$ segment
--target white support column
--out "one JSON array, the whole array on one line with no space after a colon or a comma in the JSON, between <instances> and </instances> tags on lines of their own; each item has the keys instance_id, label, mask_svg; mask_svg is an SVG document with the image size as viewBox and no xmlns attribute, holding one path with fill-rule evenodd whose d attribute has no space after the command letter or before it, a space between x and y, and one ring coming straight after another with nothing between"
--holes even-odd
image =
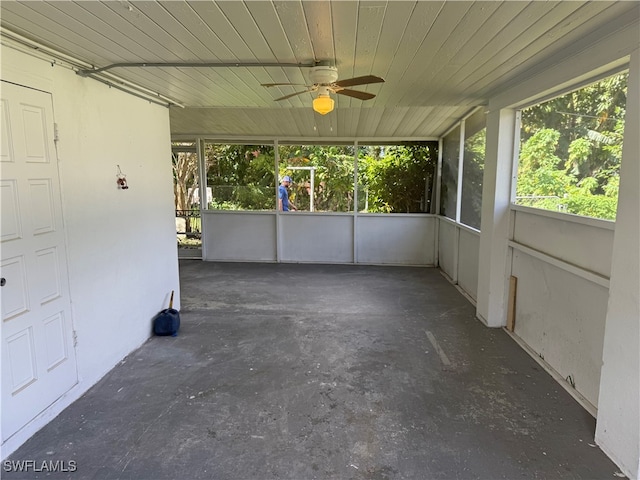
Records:
<instances>
[{"instance_id":1,"label":"white support column","mask_svg":"<svg viewBox=\"0 0 640 480\"><path fill-rule=\"evenodd\" d=\"M438 156L436 172L435 184L434 184L436 192L435 199L435 209L432 213L437 215L441 215L440 209L441 207L441 188L442 174L443 152L443 146L444 144L442 136L438 142Z\"/></svg>"},{"instance_id":2,"label":"white support column","mask_svg":"<svg viewBox=\"0 0 640 480\"><path fill-rule=\"evenodd\" d=\"M198 164L198 182L199 190L200 210L208 210L208 205L210 200L207 195L207 175L206 166L205 149L204 140L200 138L196 138L196 148Z\"/></svg>"},{"instance_id":3,"label":"white support column","mask_svg":"<svg viewBox=\"0 0 640 480\"><path fill-rule=\"evenodd\" d=\"M440 257L439 234L441 219L441 191L442 173L443 151L443 137L440 137L438 143L438 158L437 162L435 183L434 185L436 193L435 198L435 209L431 212L437 215L435 225L435 237L434 254L435 252L434 261L434 265L438 267L440 266Z\"/></svg>"},{"instance_id":4,"label":"white support column","mask_svg":"<svg viewBox=\"0 0 640 480\"><path fill-rule=\"evenodd\" d=\"M477 309L476 313L478 318L490 327L498 327L506 325L506 313L508 289L508 270L509 210L511 199L512 168L516 133L515 134L516 112L510 108L495 111L491 110L487 117L487 128L486 151L483 181L483 195L478 274Z\"/></svg>"},{"instance_id":5,"label":"white support column","mask_svg":"<svg viewBox=\"0 0 640 480\"><path fill-rule=\"evenodd\" d=\"M207 195L208 182L207 180L206 157L206 147L204 139L200 138L196 138L196 152L198 164L198 177L199 199L199 203L201 227L201 258L203 259L207 258L207 237L204 233L206 220L203 213L204 211L209 209L208 205L211 199ZM190 221L187 217L186 222Z\"/></svg>"},{"instance_id":6,"label":"white support column","mask_svg":"<svg viewBox=\"0 0 640 480\"><path fill-rule=\"evenodd\" d=\"M614 238L608 305L604 336L603 361L601 372L596 433L596 442L618 465L624 474L633 480L640 476L640 354L640 155L640 48L631 55L618 206Z\"/></svg>"},{"instance_id":7,"label":"white support column","mask_svg":"<svg viewBox=\"0 0 640 480\"><path fill-rule=\"evenodd\" d=\"M275 237L276 249L276 262L279 263L282 257L281 248L280 221L279 200L279 192L280 178L279 165L280 161L279 150L279 143L277 139L274 142L274 161L275 183L274 195L275 207L275 231L276 239Z\"/></svg>"},{"instance_id":8,"label":"white support column","mask_svg":"<svg viewBox=\"0 0 640 480\"><path fill-rule=\"evenodd\" d=\"M358 166L359 148L359 144L356 139L353 144L354 148L354 172L353 176L354 194L354 210L352 220L353 220L352 227L352 240L353 238L352 251L353 263L356 264L358 263L358 209Z\"/></svg>"},{"instance_id":9,"label":"white support column","mask_svg":"<svg viewBox=\"0 0 640 480\"><path fill-rule=\"evenodd\" d=\"M464 149L465 127L465 120L463 120L460 125L459 151L458 166L457 186L456 193L456 205L455 220L458 225L460 222L461 214L462 198L462 194L464 171Z\"/></svg>"}]
</instances>

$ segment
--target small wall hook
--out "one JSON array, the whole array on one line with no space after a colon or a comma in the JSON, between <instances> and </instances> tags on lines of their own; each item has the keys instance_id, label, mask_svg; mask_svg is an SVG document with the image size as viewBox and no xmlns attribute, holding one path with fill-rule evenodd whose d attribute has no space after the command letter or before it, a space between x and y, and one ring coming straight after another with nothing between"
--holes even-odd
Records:
<instances>
[{"instance_id":1,"label":"small wall hook","mask_svg":"<svg viewBox=\"0 0 640 480\"><path fill-rule=\"evenodd\" d=\"M120 189L124 190L129 188L127 184L126 175L122 173L121 169L119 165L117 165L117 173L116 178L117 176L117 181L118 189Z\"/></svg>"}]
</instances>

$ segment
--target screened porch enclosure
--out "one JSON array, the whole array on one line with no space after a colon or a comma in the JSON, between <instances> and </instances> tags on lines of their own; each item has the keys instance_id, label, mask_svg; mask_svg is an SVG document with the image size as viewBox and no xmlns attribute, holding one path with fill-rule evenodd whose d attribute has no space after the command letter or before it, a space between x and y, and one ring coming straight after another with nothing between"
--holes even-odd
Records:
<instances>
[{"instance_id":1,"label":"screened porch enclosure","mask_svg":"<svg viewBox=\"0 0 640 480\"><path fill-rule=\"evenodd\" d=\"M420 213L388 213L368 202L381 196L367 186L367 178L359 173L361 155L355 155L347 176L353 178L348 194L353 196L352 206L339 211L314 211L313 201L305 203L307 211L281 212L276 209L224 210L202 203L203 261L384 265L436 267L476 306L478 319L490 326L507 327L514 340L533 357L593 416L597 418L601 384L601 373L615 225L614 221L575 214L568 216L562 208L542 209L517 204L516 188L530 179L518 177L520 148L526 153L537 141L529 121L524 128L529 133L519 138L520 110L511 110L506 123L487 114L488 107L475 109L450 128L438 141L436 165L430 165L424 157L420 181L425 181L421 196L412 201L419 206ZM504 253L500 253L505 266L496 285L487 287L486 255L496 244L482 246L482 225L503 228ZM498 161L507 176L495 191L485 189L485 181L495 182L495 162L485 171L486 156L494 162L500 145L489 144L497 136L505 136L500 141L511 146ZM276 203L276 179L285 174L299 174L289 159L279 158L276 138L273 160L276 172L269 185L272 203ZM492 301L502 304L499 317L486 309L487 288L497 289ZM499 217L483 218L483 213L493 215L491 204L499 193L506 207ZM315 185L306 176L299 183L304 186ZM610 197L591 195L590 199L611 201ZM620 152L611 146L612 164ZM564 173L558 159L555 167L559 175ZM538 147L538 156L551 155L543 150ZM563 155L574 158L571 147ZM391 192L400 182L387 184ZM297 167L314 173L315 167ZM626 83L625 70L618 77ZM608 175L615 177L619 172L613 169ZM591 130L583 135L596 137Z\"/></svg>"},{"instance_id":2,"label":"screened porch enclosure","mask_svg":"<svg viewBox=\"0 0 640 480\"><path fill-rule=\"evenodd\" d=\"M436 208L437 142L414 142L410 144L375 144L371 142L332 145L296 143L275 141L261 144L229 144L198 139L191 143L200 154L199 167L208 196L200 198L203 244L202 259L209 261L238 261L436 266ZM295 211L282 212L278 208L278 181L286 176L293 180L287 189Z\"/></svg>"}]
</instances>

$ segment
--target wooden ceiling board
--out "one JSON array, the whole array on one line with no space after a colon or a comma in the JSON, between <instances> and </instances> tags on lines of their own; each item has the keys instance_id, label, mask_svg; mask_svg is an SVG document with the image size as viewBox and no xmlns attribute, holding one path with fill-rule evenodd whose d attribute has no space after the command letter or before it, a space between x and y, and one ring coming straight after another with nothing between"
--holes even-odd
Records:
<instances>
[{"instance_id":1,"label":"wooden ceiling board","mask_svg":"<svg viewBox=\"0 0 640 480\"><path fill-rule=\"evenodd\" d=\"M279 122L272 124L268 129L264 129L264 127L258 127L281 138L285 132L291 132L293 136L300 136L304 135L304 132L312 129L313 122L312 117L313 112L308 109L300 108L288 109L284 110L283 114L279 116Z\"/></svg>"},{"instance_id":2,"label":"wooden ceiling board","mask_svg":"<svg viewBox=\"0 0 640 480\"><path fill-rule=\"evenodd\" d=\"M455 52L449 62L442 62L435 66L429 76L424 77L419 81L430 86L429 90L425 91L412 87L417 93L422 91L422 98L416 98L419 105L432 105L442 103L437 98L441 91L448 86L454 85L461 80L460 71L467 65L481 61L478 52L507 26L512 19L528 6L526 2L517 2L503 3L485 2L482 4L491 15L482 22L478 21L477 28L471 36L465 36L467 41ZM495 10L491 7L498 6ZM451 100L447 99L445 103Z\"/></svg>"},{"instance_id":3,"label":"wooden ceiling board","mask_svg":"<svg viewBox=\"0 0 640 480\"><path fill-rule=\"evenodd\" d=\"M286 34L281 20L275 7L271 2L261 1L247 3L247 6L251 14L256 21L257 25L268 44L272 52L272 58L268 61L276 61L285 63L292 63L296 62L296 56ZM264 82L257 82L254 84L279 82L280 83L300 83L305 84L306 80L299 68L270 68L272 80ZM271 94L277 92L277 89L272 88L262 92L271 99ZM290 102L295 105L297 102L294 100Z\"/></svg>"},{"instance_id":4,"label":"wooden ceiling board","mask_svg":"<svg viewBox=\"0 0 640 480\"><path fill-rule=\"evenodd\" d=\"M439 132L442 127L443 117L440 113L443 108L433 107L422 107L427 114L421 122L413 125L413 131L410 133L409 138L421 138L437 137ZM445 122L447 117L445 116Z\"/></svg>"},{"instance_id":5,"label":"wooden ceiling board","mask_svg":"<svg viewBox=\"0 0 640 480\"><path fill-rule=\"evenodd\" d=\"M199 44L194 46L193 51L198 53L199 58L208 61L230 61L234 59L234 54L226 46L220 38L199 15L195 9L195 5L184 2L172 1L161 1L157 3L167 12L170 17L172 22L177 22L181 27L185 35L193 37Z\"/></svg>"},{"instance_id":6,"label":"wooden ceiling board","mask_svg":"<svg viewBox=\"0 0 640 480\"><path fill-rule=\"evenodd\" d=\"M614 30L626 25L634 23L634 8L635 10L635 22L637 22L638 3L629 2L611 3L607 2L598 2L600 7L608 3L607 7L597 16L597 21L591 16L579 25L574 25L574 29L561 36L551 29L545 36L554 39L554 43L543 49L539 49L534 53L530 53L525 49L521 51L522 55L531 55L525 68L520 69L514 77L503 89L514 85L541 70L562 64L566 59L583 52L587 45L594 44L609 34ZM487 97L495 91L493 84L485 87ZM585 28L592 33L586 35L582 32ZM572 22L576 20L566 20Z\"/></svg>"},{"instance_id":7,"label":"wooden ceiling board","mask_svg":"<svg viewBox=\"0 0 640 480\"><path fill-rule=\"evenodd\" d=\"M433 135L430 130L425 130L424 127L425 122L434 115L434 107L420 107L415 109L415 114L411 122L406 125L407 134L406 135L407 138L428 138Z\"/></svg>"},{"instance_id":8,"label":"wooden ceiling board","mask_svg":"<svg viewBox=\"0 0 640 480\"><path fill-rule=\"evenodd\" d=\"M324 1L303 2L306 23L309 34L311 40L312 52L314 60L335 62L334 35L332 23L332 6L331 2Z\"/></svg>"},{"instance_id":9,"label":"wooden ceiling board","mask_svg":"<svg viewBox=\"0 0 640 480\"><path fill-rule=\"evenodd\" d=\"M359 11L358 5L354 2L339 2L334 5L332 10L335 45L335 65L338 69L338 79L345 79L354 77L356 57L356 33L359 23L358 15ZM352 99L349 96L335 100L340 100L341 108L347 108L351 106Z\"/></svg>"},{"instance_id":10,"label":"wooden ceiling board","mask_svg":"<svg viewBox=\"0 0 640 480\"><path fill-rule=\"evenodd\" d=\"M50 40L42 43L52 48L67 52L73 51L78 44L83 44L83 58L102 58L104 53L94 53L91 48L95 47L96 50L103 50L102 46L85 41L73 32L68 32L65 26L60 34L50 29L57 29L57 24L37 11L25 10L25 5L14 3L12 11L3 10L2 15L3 24L10 26L21 17L16 12L25 13L29 19L21 22L29 21L30 26L29 31L23 31L19 27L13 30L29 38L37 37L46 38ZM155 75L144 74L139 68L129 74L128 80L147 87L149 89L166 95L166 81L160 85L154 83ZM176 96L189 95L189 89ZM175 96L168 96L172 98L178 98ZM40 26L40 24L46 25L46 27ZM171 75L171 71L166 74ZM66 44L70 46L65 48Z\"/></svg>"},{"instance_id":11,"label":"wooden ceiling board","mask_svg":"<svg viewBox=\"0 0 640 480\"><path fill-rule=\"evenodd\" d=\"M252 110L244 109L224 109L220 115L220 119L232 126L240 125L240 134L244 136L249 137L254 135L262 130L269 131L270 126L265 129L265 125L269 125L268 122L269 118L267 112L261 111L257 112ZM238 128L231 128L224 130L230 134L238 131Z\"/></svg>"},{"instance_id":12,"label":"wooden ceiling board","mask_svg":"<svg viewBox=\"0 0 640 480\"><path fill-rule=\"evenodd\" d=\"M57 21L62 27L66 36L70 32L82 36L82 41L76 42L77 56L85 59L87 55L81 50L90 46L94 46L94 51L100 52L93 63L97 66L118 62L135 62L141 57L149 58L149 61L162 61L162 57L155 54L156 46L155 42L150 48L138 43L131 43L128 39L128 34L117 28L115 24L105 17L105 12L113 12L98 3L88 2L75 4L64 2L54 3L30 3L29 6L33 6L50 21ZM91 6L97 6L101 13L97 14L92 11ZM131 25L128 33L132 33L136 28ZM125 23L118 15L121 24Z\"/></svg>"},{"instance_id":13,"label":"wooden ceiling board","mask_svg":"<svg viewBox=\"0 0 640 480\"><path fill-rule=\"evenodd\" d=\"M213 69L195 68L161 67L149 67L145 68L133 67L123 67L108 71L122 78L126 78L146 86L153 90L176 99L181 103L185 103L191 106L211 106L216 104L216 100L230 106L243 106L247 104L246 100L240 101L237 96L229 93L230 88L213 74Z\"/></svg>"},{"instance_id":14,"label":"wooden ceiling board","mask_svg":"<svg viewBox=\"0 0 640 480\"><path fill-rule=\"evenodd\" d=\"M281 0L272 2L280 19L280 24L285 27L286 35L294 56L291 60L297 63L305 63L312 62L314 58L313 50L302 3L298 0Z\"/></svg>"},{"instance_id":15,"label":"wooden ceiling board","mask_svg":"<svg viewBox=\"0 0 640 480\"><path fill-rule=\"evenodd\" d=\"M426 36L415 53L414 59L411 61L416 63L406 70L403 76L403 85L409 86L415 83L420 77L425 67L438 64L440 60L435 57L450 37L451 34L462 20L472 5L470 2L446 2L442 9L438 13L436 20L428 31ZM402 102L402 98L408 93L413 96L413 90L406 89L395 89L388 98L388 101L396 105L407 105L407 103Z\"/></svg>"},{"instance_id":16,"label":"wooden ceiling board","mask_svg":"<svg viewBox=\"0 0 640 480\"><path fill-rule=\"evenodd\" d=\"M401 45L397 50L395 55L387 60L389 66L383 77L388 85L396 85L396 87L382 89L374 101L376 107L386 105L400 84L404 88L403 82L406 72L416 64L416 55L433 25L444 2L424 1L416 3L404 28L397 31L401 36L399 41Z\"/></svg>"},{"instance_id":17,"label":"wooden ceiling board","mask_svg":"<svg viewBox=\"0 0 640 480\"><path fill-rule=\"evenodd\" d=\"M469 111L465 108L449 106L450 107L441 107L434 110L433 114L429 116L422 126L424 132L433 132L433 136L440 137L463 116Z\"/></svg>"},{"instance_id":18,"label":"wooden ceiling board","mask_svg":"<svg viewBox=\"0 0 640 480\"><path fill-rule=\"evenodd\" d=\"M313 129L313 121L307 116L305 114L309 115L309 109L300 108L286 109L287 114L281 117L279 124L274 126L277 128L277 133L280 134L284 131L290 131L293 136L303 136L305 131L307 132Z\"/></svg>"},{"instance_id":19,"label":"wooden ceiling board","mask_svg":"<svg viewBox=\"0 0 640 480\"><path fill-rule=\"evenodd\" d=\"M322 138L331 137L335 135L333 127L331 124L333 118L328 118L312 111L309 113L310 117L311 127L307 131L309 135L300 134L301 137L312 138ZM302 109L295 109L298 115L305 115L302 111Z\"/></svg>"},{"instance_id":20,"label":"wooden ceiling board","mask_svg":"<svg viewBox=\"0 0 640 480\"><path fill-rule=\"evenodd\" d=\"M397 120L394 132L392 136L396 136L408 138L415 136L416 132L416 127L421 124L432 111L432 107L407 107L407 108L402 117Z\"/></svg>"},{"instance_id":21,"label":"wooden ceiling board","mask_svg":"<svg viewBox=\"0 0 640 480\"><path fill-rule=\"evenodd\" d=\"M164 61L202 62L211 61L211 54L201 42L179 22L164 8L158 4L149 2L136 3L136 7L142 15L137 16L137 20L147 24L144 28L156 33L159 42L163 43L164 47L172 51L172 58L168 58ZM245 82L230 69L223 70L215 69L209 74L216 79L216 84L231 96L237 98L237 104L252 105L258 100L251 90L243 89L238 85ZM198 82L205 88L210 82L210 78L203 77L201 69L183 69L183 73ZM158 34L159 30L166 33L162 35ZM219 103L209 101L209 105Z\"/></svg>"},{"instance_id":22,"label":"wooden ceiling board","mask_svg":"<svg viewBox=\"0 0 640 480\"><path fill-rule=\"evenodd\" d=\"M244 128L243 134L250 136L262 131L267 125L267 132L270 127L272 133L273 129L279 126L270 124L270 119L269 112L261 109L242 109L235 111L230 111L226 108L224 111L234 115L240 115L242 119L242 123ZM280 124L288 124L287 120L288 114L284 114L280 116Z\"/></svg>"},{"instance_id":23,"label":"wooden ceiling board","mask_svg":"<svg viewBox=\"0 0 640 480\"><path fill-rule=\"evenodd\" d=\"M116 62L138 61L142 58L150 62L164 61L162 57L153 54L152 50L158 51L162 48L156 41L147 37L147 47L137 42L130 42L125 46L110 44L105 44L111 48L100 55L101 61L95 63L97 68ZM92 18L100 24L101 30L108 32L111 37L118 40L122 43L127 40L127 34L121 30L117 30L115 26L121 27L128 25L133 29L132 25L114 12L98 2L82 2L73 12L75 17L81 19L86 17L87 24ZM131 69L126 76L129 80L146 85L150 88L166 94L168 85L185 85L184 75L176 75L175 69L167 69L162 72L158 70L145 72L141 69ZM92 39L90 35L86 35L84 41L75 43L86 49L91 45L101 45ZM68 9L73 5L65 2L55 2L56 7ZM189 87L188 83L180 96L189 96L194 86ZM135 30L139 39L145 40L145 37L140 35L138 30ZM178 88L171 89L173 95L182 89ZM99 16L90 12L100 8ZM116 75L123 71L116 69L111 72ZM77 56L86 57L86 53L76 53ZM125 54L132 55L136 58L127 58ZM110 19L108 24L104 21L105 17ZM66 25L66 28L73 28L73 25ZM112 12L110 18L107 12ZM171 54L167 50L165 54Z\"/></svg>"},{"instance_id":24,"label":"wooden ceiling board","mask_svg":"<svg viewBox=\"0 0 640 480\"><path fill-rule=\"evenodd\" d=\"M295 62L293 50L285 33L280 19L272 2L247 2L247 12L251 17L267 46L269 50L257 55L258 61L291 63ZM269 80L253 82L249 87L260 91L269 101L305 89L298 87L273 87L269 88L261 87L260 83L299 83L306 84L306 80L298 68L271 68L265 71L270 76ZM303 107L301 101L297 96L280 102L279 106ZM261 45L256 36L253 41Z\"/></svg>"},{"instance_id":25,"label":"wooden ceiling board","mask_svg":"<svg viewBox=\"0 0 640 480\"><path fill-rule=\"evenodd\" d=\"M262 36L266 41L270 51L270 58L274 61L289 62L293 62L295 57L291 46L288 39L283 25L275 7L271 2L261 1L247 3L247 7L259 30Z\"/></svg>"},{"instance_id":26,"label":"wooden ceiling board","mask_svg":"<svg viewBox=\"0 0 640 480\"><path fill-rule=\"evenodd\" d=\"M183 2L169 1L160 3L173 18L173 22L178 22L185 32L184 37L192 37L193 49L201 60L206 62L225 61L233 61L233 55L220 39L197 14L189 4ZM242 89L243 93L238 92L235 86L248 82L255 83L256 79L251 68L239 73L238 68L211 68L209 78L216 78L216 84L228 91L236 90L235 94L240 98L245 98L245 104L257 105L265 100L255 89ZM250 81L253 75L254 81Z\"/></svg>"},{"instance_id":27,"label":"wooden ceiling board","mask_svg":"<svg viewBox=\"0 0 640 480\"><path fill-rule=\"evenodd\" d=\"M431 114L433 107L407 107L405 114L402 118L399 118L391 136L397 137L408 138L423 137L432 138L432 135L419 135L423 132L417 131L417 127L422 124L427 117Z\"/></svg>"},{"instance_id":28,"label":"wooden ceiling board","mask_svg":"<svg viewBox=\"0 0 640 480\"><path fill-rule=\"evenodd\" d=\"M405 27L399 28L399 26L406 26L410 19L416 6L416 2L405 2L393 1L388 4L384 14L384 18L379 35L376 54L373 59L371 66L371 74L387 79L392 63L388 60L394 58L400 53ZM359 27L366 28L366 24Z\"/></svg>"},{"instance_id":29,"label":"wooden ceiling board","mask_svg":"<svg viewBox=\"0 0 640 480\"><path fill-rule=\"evenodd\" d=\"M212 33L206 37L211 39L209 46L221 62L255 62L259 61L235 28L229 22L226 16L214 2L193 2L189 4L206 29ZM287 81L280 69L268 69L252 68L249 73L255 78L255 84ZM255 88L251 90L262 99L262 103L268 103L272 98L268 92L263 92L259 89ZM212 41L217 38L217 42ZM174 3L170 1L166 3ZM242 83L246 83L243 79Z\"/></svg>"},{"instance_id":30,"label":"wooden ceiling board","mask_svg":"<svg viewBox=\"0 0 640 480\"><path fill-rule=\"evenodd\" d=\"M396 106L396 107L384 109L384 114L380 118L375 132L376 136L385 137L390 137L394 136L400 122L407 114L409 110L409 107L400 107Z\"/></svg>"},{"instance_id":31,"label":"wooden ceiling board","mask_svg":"<svg viewBox=\"0 0 640 480\"><path fill-rule=\"evenodd\" d=\"M307 123L305 124L305 128L302 133L303 137L306 131L307 132L314 136L322 137L323 133L334 137L339 133L338 126L338 111L335 111L328 115L323 116L313 111L307 111L306 116ZM326 127L330 125L330 129Z\"/></svg>"},{"instance_id":32,"label":"wooden ceiling board","mask_svg":"<svg viewBox=\"0 0 640 480\"><path fill-rule=\"evenodd\" d=\"M253 58L244 58L243 61L275 61L272 51L254 18L244 2L238 2L231 1L227 2L219 2L218 5L222 13L233 27L251 52Z\"/></svg>"},{"instance_id":33,"label":"wooden ceiling board","mask_svg":"<svg viewBox=\"0 0 640 480\"><path fill-rule=\"evenodd\" d=\"M149 36L141 35L137 28L125 17L138 18L135 14L122 8L115 10L100 2L81 2L73 12L75 17L83 20L89 25L94 18L101 23L101 28L110 38L118 39L122 44L133 34L138 40L134 42L129 41L122 47L132 58L126 58L124 54L119 54L115 48L103 55L104 59L94 65L99 68L113 63L130 61L137 62L142 60L150 62L161 62L172 54ZM147 86L151 89L174 97L178 96L200 104L211 104L206 99L207 84L212 83L209 76L194 83L189 81L189 73L180 73L175 68L159 69L115 69L111 71L116 75L126 72L126 77L130 80ZM67 9L71 15L73 4L65 2L56 2L57 8ZM162 56L154 53L161 52ZM82 57L81 52L78 56Z\"/></svg>"},{"instance_id":34,"label":"wooden ceiling board","mask_svg":"<svg viewBox=\"0 0 640 480\"><path fill-rule=\"evenodd\" d=\"M442 45L429 59L421 58L416 67L416 73L413 79L407 79L408 87L397 102L403 105L429 105L429 96L424 94L423 85L434 85L438 82L440 86L456 82L452 70L458 66L465 61L460 57L465 47L470 42L480 43L482 37L476 34L489 19L494 17L500 3L496 2L484 2L480 3L473 3ZM429 91L438 91L433 86Z\"/></svg>"},{"instance_id":35,"label":"wooden ceiling board","mask_svg":"<svg viewBox=\"0 0 640 480\"><path fill-rule=\"evenodd\" d=\"M31 8L30 4L12 3L10 9L6 8L4 1L1 19L3 25L21 35L36 40L42 38L46 39L42 44L62 52L77 52L77 45L83 45L83 53L81 58L88 63L93 63L98 59L102 59L104 54L109 51L102 45L85 45L86 41L81 35L75 32L69 32L67 28L62 25L52 21L47 15ZM85 47L95 47L95 51ZM28 24L28 29L22 27Z\"/></svg>"},{"instance_id":36,"label":"wooden ceiling board","mask_svg":"<svg viewBox=\"0 0 640 480\"><path fill-rule=\"evenodd\" d=\"M135 4L136 14L136 23L140 22L143 31L152 31L151 36L158 42L158 46L170 52L171 56L164 61L175 61L194 62L211 60L211 54L202 43L183 25L172 16L163 5L153 2L142 2ZM182 5L179 1L175 4Z\"/></svg>"},{"instance_id":37,"label":"wooden ceiling board","mask_svg":"<svg viewBox=\"0 0 640 480\"><path fill-rule=\"evenodd\" d=\"M195 61L199 60L193 52L173 35L180 26L174 25L169 29L158 24L154 17L159 20L159 17L166 16L166 11L154 2L128 2L132 10L125 9L120 2L110 2L105 4L118 15L136 27L129 33L128 43L134 44L147 43L153 51L158 53L161 60L166 62L187 61Z\"/></svg>"},{"instance_id":38,"label":"wooden ceiling board","mask_svg":"<svg viewBox=\"0 0 640 480\"><path fill-rule=\"evenodd\" d=\"M357 136L360 137L375 137L378 133L378 126L382 118L385 114L385 108L372 107L374 108L366 108L360 109Z\"/></svg>"},{"instance_id":39,"label":"wooden ceiling board","mask_svg":"<svg viewBox=\"0 0 640 480\"><path fill-rule=\"evenodd\" d=\"M387 138L390 137L395 137L396 135L403 136L404 132L400 129L400 125L407 115L410 115L411 107L401 106L390 107L385 109L385 113L380 120L379 124L376 131L376 135Z\"/></svg>"},{"instance_id":40,"label":"wooden ceiling board","mask_svg":"<svg viewBox=\"0 0 640 480\"><path fill-rule=\"evenodd\" d=\"M224 108L190 108L184 109L173 107L169 110L172 126L172 134L179 135L195 134L203 136L212 135L210 136L258 135L261 131L256 131L252 132L254 115L251 115L246 112L254 112L250 109Z\"/></svg>"},{"instance_id":41,"label":"wooden ceiling board","mask_svg":"<svg viewBox=\"0 0 640 480\"><path fill-rule=\"evenodd\" d=\"M216 115L216 122L221 125L218 131L222 134L226 134L231 135L234 131L239 135L250 137L253 133L254 127L259 119L254 115L246 115L245 110L239 109L213 109L210 111Z\"/></svg>"},{"instance_id":42,"label":"wooden ceiling board","mask_svg":"<svg viewBox=\"0 0 640 480\"><path fill-rule=\"evenodd\" d=\"M166 96L177 101L183 101L187 98L191 105L207 101L208 97L205 91L198 87L202 84L193 82L187 75L183 75L179 70L173 67L158 68L121 68L110 71L119 78L125 78L139 85L144 85L150 90Z\"/></svg>"},{"instance_id":43,"label":"wooden ceiling board","mask_svg":"<svg viewBox=\"0 0 640 480\"><path fill-rule=\"evenodd\" d=\"M368 1L360 3L353 27L357 27L357 33L355 45L355 57L353 60L353 71L350 76L354 77L375 74L372 70L373 60L377 54L381 33L387 7L387 2L381 1Z\"/></svg>"},{"instance_id":44,"label":"wooden ceiling board","mask_svg":"<svg viewBox=\"0 0 640 480\"><path fill-rule=\"evenodd\" d=\"M465 45L466 61L447 66L449 70L447 78L435 79L434 88L424 102L432 104L451 104L453 98L457 98L466 87L462 83L476 85L478 79L493 69L497 68L510 57L509 51L520 48L515 41L527 27L549 11L553 6L546 3L533 1L528 3L520 2L507 2L502 4L490 21L486 22L475 36L473 43ZM486 99L476 94L475 87L470 101L477 103L484 103ZM474 54L469 57L470 52Z\"/></svg>"},{"instance_id":45,"label":"wooden ceiling board","mask_svg":"<svg viewBox=\"0 0 640 480\"><path fill-rule=\"evenodd\" d=\"M257 61L257 59L239 33L229 21L216 2L198 2L191 2L189 5L204 24L212 33L211 39L215 38L219 38L219 43L211 43L210 48L218 57L220 61L234 62L235 61L242 62Z\"/></svg>"},{"instance_id":46,"label":"wooden ceiling board","mask_svg":"<svg viewBox=\"0 0 640 480\"><path fill-rule=\"evenodd\" d=\"M341 79L370 74L384 77L385 83L354 87L377 95L368 102L337 94L335 111L322 118L311 110L313 95L307 92L276 103L273 99L303 90L309 84L308 67L210 67L116 68L102 74L110 83L121 78L193 108L170 109L172 132L234 136L245 135L292 137L371 138L376 135L432 137L443 132L475 105L487 104L488 99L549 67L555 67L608 35L616 35L638 19L637 2L570 2L426 1L406 0L318 1L296 0L250 1L130 1L0 2L2 27L98 68L119 62L270 62L305 63L324 60L336 63ZM265 88L260 83L298 83L302 85Z\"/></svg>"},{"instance_id":47,"label":"wooden ceiling board","mask_svg":"<svg viewBox=\"0 0 640 480\"><path fill-rule=\"evenodd\" d=\"M542 52L545 56L549 54L552 43L558 38L567 34L572 28L572 22L565 22L566 15L570 15L574 18L584 17L580 12L584 7L573 9L573 2L564 2L557 5L528 28L524 30L522 34L512 45L514 46L509 59L483 77L479 78L477 85L481 87L486 87L500 76L508 72L515 77L521 72L526 70L531 63L530 59L524 54L536 55ZM605 2L596 2L592 8L606 8ZM528 38L536 39L530 42Z\"/></svg>"},{"instance_id":48,"label":"wooden ceiling board","mask_svg":"<svg viewBox=\"0 0 640 480\"><path fill-rule=\"evenodd\" d=\"M478 92L494 81L495 88L501 88L501 84L505 84L507 76L515 76L517 68L527 60L519 54L525 49L541 51L552 41L550 37L545 35L552 27L560 22L566 16L578 10L582 5L578 2L556 2L549 4L538 2L532 2L523 13L514 18L503 31L504 35L499 35L493 38L477 56L485 62L474 62L469 69L465 68L461 69L457 76L460 80L452 94L453 98L459 96L473 85L474 92ZM550 39L546 42L532 42L530 38L546 38ZM495 57L499 57L499 61L486 61ZM538 13L531 16L532 10ZM477 98L481 94L475 93Z\"/></svg>"},{"instance_id":49,"label":"wooden ceiling board","mask_svg":"<svg viewBox=\"0 0 640 480\"><path fill-rule=\"evenodd\" d=\"M352 62L353 66L352 70L349 75L345 74L341 74L341 78L349 78L370 75L376 75L372 70L373 60L376 56L379 42L380 34L384 20L387 3L379 1L369 1L360 3L357 13L357 20L353 23L357 29L355 43L353 50L355 54ZM362 91L377 95L384 84L380 83L357 86L353 87L355 90ZM349 103L349 107L359 107L364 101L354 98L350 98ZM369 107L375 103L375 99L366 101L366 106Z\"/></svg>"},{"instance_id":50,"label":"wooden ceiling board","mask_svg":"<svg viewBox=\"0 0 640 480\"><path fill-rule=\"evenodd\" d=\"M354 137L355 130L353 127L353 108L346 108L336 111L334 116L336 129L336 136L339 132L343 136Z\"/></svg>"}]
</instances>

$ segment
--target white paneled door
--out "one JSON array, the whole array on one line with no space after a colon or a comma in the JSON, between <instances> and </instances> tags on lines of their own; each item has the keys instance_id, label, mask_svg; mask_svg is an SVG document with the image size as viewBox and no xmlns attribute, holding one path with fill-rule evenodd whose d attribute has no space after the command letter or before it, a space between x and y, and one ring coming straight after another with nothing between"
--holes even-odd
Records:
<instances>
[{"instance_id":1,"label":"white paneled door","mask_svg":"<svg viewBox=\"0 0 640 480\"><path fill-rule=\"evenodd\" d=\"M57 160L55 147L52 99L50 94L1 81L0 87L1 101L0 121L1 129L0 187L1 229L0 297L1 305L1 433L3 443L77 383L77 373L67 274L66 255Z\"/></svg>"}]
</instances>

